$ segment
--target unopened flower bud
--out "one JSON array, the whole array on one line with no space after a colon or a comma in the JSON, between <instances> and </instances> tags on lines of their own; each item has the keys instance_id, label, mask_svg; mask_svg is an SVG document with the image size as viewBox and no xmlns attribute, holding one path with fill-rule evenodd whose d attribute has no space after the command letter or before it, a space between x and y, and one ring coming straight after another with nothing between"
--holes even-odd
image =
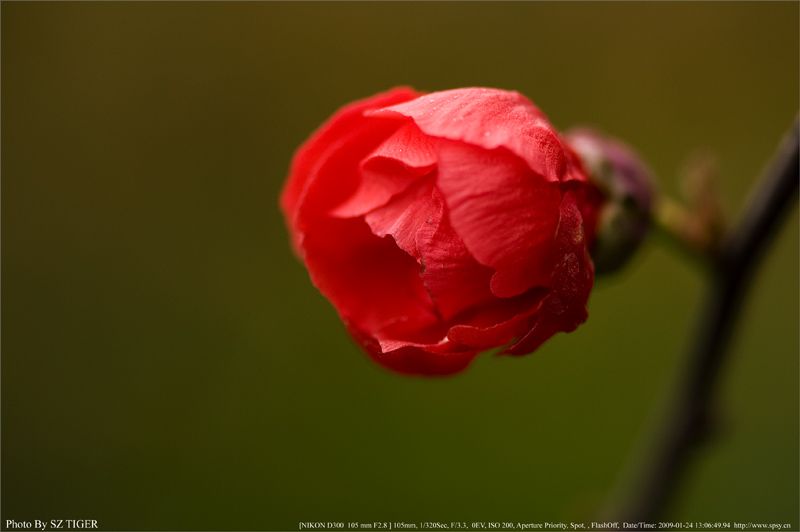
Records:
<instances>
[{"instance_id":1,"label":"unopened flower bud","mask_svg":"<svg viewBox=\"0 0 800 532\"><path fill-rule=\"evenodd\" d=\"M654 181L649 171L632 149L621 142L589 129L571 131L567 136L567 142L583 163L591 180L603 193L604 201L599 213L595 240L591 252L597 274L608 273L619 269L625 264L648 234L655 194Z\"/></svg>"}]
</instances>

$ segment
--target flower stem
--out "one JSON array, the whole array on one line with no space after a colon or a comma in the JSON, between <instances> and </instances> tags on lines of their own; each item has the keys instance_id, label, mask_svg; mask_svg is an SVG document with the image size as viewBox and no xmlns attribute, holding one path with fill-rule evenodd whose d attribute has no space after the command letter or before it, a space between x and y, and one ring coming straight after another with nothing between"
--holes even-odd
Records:
<instances>
[{"instance_id":1,"label":"flower stem","mask_svg":"<svg viewBox=\"0 0 800 532\"><path fill-rule=\"evenodd\" d=\"M800 162L798 155L798 119L794 123L784 138L769 168L754 192L739 223L729 232L711 265L709 286L703 311L688 361L661 432L656 437L657 446L632 491L634 496L615 509L611 509L609 517L630 522L657 522L668 507L691 461L693 451L711 435L711 403L734 326L754 273L781 222L797 199Z\"/></svg>"}]
</instances>

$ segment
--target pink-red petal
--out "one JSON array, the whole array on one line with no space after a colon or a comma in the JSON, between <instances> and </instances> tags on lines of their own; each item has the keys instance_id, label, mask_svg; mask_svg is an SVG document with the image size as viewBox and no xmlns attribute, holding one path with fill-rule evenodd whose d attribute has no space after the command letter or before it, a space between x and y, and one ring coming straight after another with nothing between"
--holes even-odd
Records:
<instances>
[{"instance_id":1,"label":"pink-red petal","mask_svg":"<svg viewBox=\"0 0 800 532\"><path fill-rule=\"evenodd\" d=\"M340 109L299 148L292 161L289 177L281 193L280 205L288 224L295 250L300 254L300 244L304 230L303 211L307 213L327 212L331 206L345 199L355 186L358 162L402 124L374 120L364 116L363 112L416 98L420 94L409 88L401 87L348 105ZM322 182L320 187L324 192L309 200L309 190L316 181ZM327 165L335 167L334 176L329 172L320 180L320 169ZM312 205L303 207L304 202ZM336 159L332 165L330 159ZM325 210L319 211L319 206Z\"/></svg>"},{"instance_id":2,"label":"pink-red petal","mask_svg":"<svg viewBox=\"0 0 800 532\"><path fill-rule=\"evenodd\" d=\"M376 237L361 218L337 219L332 218L306 235L303 245L306 263L314 284L335 306L342 318L351 322L362 331L372 335L386 325L403 319L412 321L417 328L429 326L438 320L433 304L419 277L419 266L413 258L398 247L393 239Z\"/></svg>"},{"instance_id":3,"label":"pink-red petal","mask_svg":"<svg viewBox=\"0 0 800 532\"><path fill-rule=\"evenodd\" d=\"M593 283L593 266L586 249L581 213L574 192L567 192L562 202L560 220L556 241L557 254L560 258L554 269L553 276L552 289L541 305L536 323L529 333L505 352L520 356L534 351L544 342L558 332L571 332L586 320L588 314L585 309Z\"/></svg>"},{"instance_id":4,"label":"pink-red petal","mask_svg":"<svg viewBox=\"0 0 800 532\"><path fill-rule=\"evenodd\" d=\"M392 351L384 352L375 338L362 332L352 323L345 320L345 324L352 337L367 354L378 363L394 371L405 374L428 376L441 376L455 374L465 369L478 354L478 350L466 350L447 352L431 352L419 347L412 346L400 347Z\"/></svg>"},{"instance_id":5,"label":"pink-red petal","mask_svg":"<svg viewBox=\"0 0 800 532\"><path fill-rule=\"evenodd\" d=\"M499 297L512 297L523 293L535 286L549 286L554 265L553 242L558 220L561 197L557 183L548 182L531 170L516 156L504 149L489 151L460 142L440 141L438 185L449 208L450 222L474 258L480 263L496 270L490 285L491 291Z\"/></svg>"},{"instance_id":6,"label":"pink-red petal","mask_svg":"<svg viewBox=\"0 0 800 532\"><path fill-rule=\"evenodd\" d=\"M383 142L369 157L366 161L376 158L383 158L397 161L412 172L421 175L426 174L437 162L435 143L429 136L425 135L413 121L408 121L394 134Z\"/></svg>"},{"instance_id":7,"label":"pink-red petal","mask_svg":"<svg viewBox=\"0 0 800 532\"><path fill-rule=\"evenodd\" d=\"M436 166L436 156L434 143L428 136L424 135L412 121L408 121L381 144L366 158L361 162L359 170L360 182L353 196L333 210L331 214L338 217L350 217L359 216L386 204L391 197L405 190L422 176L429 173Z\"/></svg>"},{"instance_id":8,"label":"pink-red petal","mask_svg":"<svg viewBox=\"0 0 800 532\"><path fill-rule=\"evenodd\" d=\"M436 203L432 195L434 187L434 179L430 177L420 180L393 199L386 205L367 214L364 218L375 235L382 237L390 234L401 249L417 260L420 256L417 247L417 234L432 218L436 213L441 211L441 205Z\"/></svg>"},{"instance_id":9,"label":"pink-red petal","mask_svg":"<svg viewBox=\"0 0 800 532\"><path fill-rule=\"evenodd\" d=\"M431 93L403 103L390 106L370 113L377 116L395 113L412 118L423 132L431 136L464 142L490 150L500 147L506 148L526 162L529 168L550 181L561 181L565 176L567 156L559 139L543 113L526 98L517 92L482 88L467 88Z\"/></svg>"},{"instance_id":10,"label":"pink-red petal","mask_svg":"<svg viewBox=\"0 0 800 532\"><path fill-rule=\"evenodd\" d=\"M489 288L494 270L476 262L450 224L441 192L434 185L433 177L422 180L395 198L386 205L366 215L365 219L377 236L392 235L400 248L416 258L421 266L420 278L431 296L442 319L446 321L467 308L498 300Z\"/></svg>"},{"instance_id":11,"label":"pink-red petal","mask_svg":"<svg viewBox=\"0 0 800 532\"><path fill-rule=\"evenodd\" d=\"M375 339L383 352L388 352L407 347L416 347L432 353L445 353L475 350L480 351L506 345L514 339L522 336L530 330L536 319L536 314L543 300L548 293L548 289L536 288L520 296L503 300L496 298L491 302L468 309L449 320L423 328L415 328L410 323L394 323L388 325L376 333Z\"/></svg>"},{"instance_id":12,"label":"pink-red petal","mask_svg":"<svg viewBox=\"0 0 800 532\"><path fill-rule=\"evenodd\" d=\"M473 309L470 316L465 317L463 323L451 327L448 333L448 339L474 349L484 350L505 345L529 331L542 301L546 296L549 290L542 288L536 288L520 296Z\"/></svg>"},{"instance_id":13,"label":"pink-red petal","mask_svg":"<svg viewBox=\"0 0 800 532\"><path fill-rule=\"evenodd\" d=\"M430 294L443 320L447 321L461 312L472 307L497 300L489 288L494 270L477 262L468 251L462 240L451 226L442 194L437 187L430 192L438 208L418 229L416 235L416 245L423 268L420 275L424 285Z\"/></svg>"}]
</instances>

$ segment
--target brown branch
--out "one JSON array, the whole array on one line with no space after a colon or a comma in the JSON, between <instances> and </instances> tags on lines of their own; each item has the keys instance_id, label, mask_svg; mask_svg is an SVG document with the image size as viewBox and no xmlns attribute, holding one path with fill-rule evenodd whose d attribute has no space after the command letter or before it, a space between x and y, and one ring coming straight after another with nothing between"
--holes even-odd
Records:
<instances>
[{"instance_id":1,"label":"brown branch","mask_svg":"<svg viewBox=\"0 0 800 532\"><path fill-rule=\"evenodd\" d=\"M711 272L710 287L688 363L664 426L656 451L634 491L633 497L609 516L629 522L657 522L668 507L690 463L693 450L708 437L711 402L736 320L755 271L781 223L797 199L800 162L798 155L798 119L785 137L738 224L729 234Z\"/></svg>"}]
</instances>

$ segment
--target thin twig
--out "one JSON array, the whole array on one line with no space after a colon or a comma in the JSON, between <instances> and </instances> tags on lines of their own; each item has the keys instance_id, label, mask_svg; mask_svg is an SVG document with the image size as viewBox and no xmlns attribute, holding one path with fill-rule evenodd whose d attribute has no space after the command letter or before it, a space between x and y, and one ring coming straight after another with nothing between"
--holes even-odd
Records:
<instances>
[{"instance_id":1,"label":"thin twig","mask_svg":"<svg viewBox=\"0 0 800 532\"><path fill-rule=\"evenodd\" d=\"M772 162L738 224L729 234L711 273L710 287L702 316L686 370L665 425L665 430L657 440L659 445L631 499L614 513L616 517L627 522L657 522L669 505L690 461L693 450L708 437L709 431L711 401L723 364L727 347L738 315L755 270L781 222L797 199L800 163L798 156L798 119L784 138Z\"/></svg>"}]
</instances>

